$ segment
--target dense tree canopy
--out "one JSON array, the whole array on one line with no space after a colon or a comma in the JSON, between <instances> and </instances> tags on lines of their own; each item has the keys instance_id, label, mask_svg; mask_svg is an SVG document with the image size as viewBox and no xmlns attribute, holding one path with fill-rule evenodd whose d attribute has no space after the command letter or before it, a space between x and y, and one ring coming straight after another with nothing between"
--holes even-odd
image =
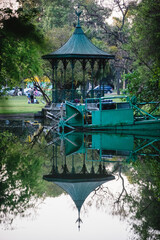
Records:
<instances>
[{"instance_id":1,"label":"dense tree canopy","mask_svg":"<svg viewBox=\"0 0 160 240\"><path fill-rule=\"evenodd\" d=\"M1 48L0 65L1 69L0 74L1 81L0 86L4 86L6 85L11 86L20 85L23 80L28 77L31 77L35 75L42 75L43 71L42 72L42 67L41 54L44 47L44 38L42 33L37 27L34 23L34 19L35 13L31 12L30 14L26 14L24 11L19 9L17 13L18 17L9 12L9 14L6 13L7 18L2 18L1 21L2 27L0 33L0 44Z\"/></svg>"},{"instance_id":2,"label":"dense tree canopy","mask_svg":"<svg viewBox=\"0 0 160 240\"><path fill-rule=\"evenodd\" d=\"M160 93L159 79L160 77L159 35L160 29L159 25L160 15L160 5L159 1L153 0L144 0L140 1L134 0L130 1L112 0L110 5L105 5L105 1L87 0L83 1L55 0L54 1L48 0L25 1L19 0L20 8L14 13L10 10L2 9L1 23L0 36L1 56L0 61L1 73L1 87L6 84L11 85L19 84L26 78L37 76L46 75L51 78L51 69L48 63L40 61L42 54L55 50L64 44L72 33L76 22L76 17L74 13L78 3L83 11L81 21L83 28L89 39L93 41L95 45L116 55L115 61L111 63L112 75L112 80L115 86L120 83L114 80L114 78L123 79L127 85L128 93L132 95L137 95L140 99L151 100L155 100ZM71 75L68 71L67 78L67 86L61 85L61 69L58 80L60 88L70 86L71 79ZM115 8L118 13L111 26L107 21L113 12L115 16ZM80 79L80 75L76 75L77 87L83 83ZM95 85L99 80L99 75L95 67ZM87 79L90 79L90 71L88 71ZM127 87L124 83L122 87ZM106 77L108 73L106 69Z\"/></svg>"},{"instance_id":3,"label":"dense tree canopy","mask_svg":"<svg viewBox=\"0 0 160 240\"><path fill-rule=\"evenodd\" d=\"M106 69L107 83L111 85L111 79L116 84L114 77L118 71L117 78L123 78L127 85L128 94L135 95L141 100L158 100L160 93L160 2L156 0L140 0L142 1L115 0L111 1L113 6L104 6L104 1L88 0L81 1L75 0L19 0L20 6L16 12L12 12L12 9L1 9L0 24L0 88L7 85L10 86L20 85L25 78L32 78L37 75L39 77L46 75L51 78L52 74L50 64L41 60L42 55L55 50L64 44L73 32L77 20L74 12L79 2L83 11L81 18L82 25L85 32L89 39L97 46L116 55L115 61L110 64ZM0 217L4 214L3 210L10 211L13 216L17 214L17 209L22 212L29 206L29 200L32 196L37 197L42 196L42 186L39 182L42 176L41 169L44 158L39 159L32 149L29 153L26 149L25 155L21 151L23 144L19 142L13 143L18 139L11 135L6 133L0 135L1 145L0 150L3 157L0 163L0 168L2 172L0 190L1 194L0 203ZM159 196L160 192L158 159L154 160L150 158L146 158L146 160L140 160L133 164L132 178L132 182L138 185L138 195L136 199L128 198L135 222L142 219L143 220L134 225L135 230L142 239L147 239L150 233L150 229L159 230L159 218L157 209L159 208ZM71 84L71 71L67 70L67 82L65 87L61 80L64 72L60 64L58 73L59 89L70 88ZM82 84L82 75L79 64L77 64L76 80L75 84L76 88ZM111 26L107 21L115 7L118 9L121 15L116 15ZM95 71L95 84L98 84L101 74L96 66ZM20 189L19 195L17 195L13 198L15 186ZM91 72L87 65L87 79L90 79ZM140 185L143 180L144 184ZM154 215L149 213L154 212Z\"/></svg>"},{"instance_id":4,"label":"dense tree canopy","mask_svg":"<svg viewBox=\"0 0 160 240\"><path fill-rule=\"evenodd\" d=\"M129 39L127 45L124 47L129 51L130 55L133 59L132 70L131 74L129 74L125 77L129 80L129 89L132 94L138 96L140 100L156 100L158 95L160 94L160 84L159 86L160 78L160 71L159 67L160 61L159 49L160 35L160 29L159 25L160 17L160 2L153 0L154 1L143 0L139 4L132 12L133 21L130 30Z\"/></svg>"},{"instance_id":5,"label":"dense tree canopy","mask_svg":"<svg viewBox=\"0 0 160 240\"><path fill-rule=\"evenodd\" d=\"M8 131L0 133L0 143L1 141L0 152L1 157L0 164L0 222L8 227L8 224L11 224L13 220L17 215L23 217L25 216L25 210L28 209L36 208L38 199L42 199L47 196L57 196L62 193L62 190L55 186L52 186L46 182L44 182L42 178L43 174L48 172L47 164L49 165L52 154L52 148L46 149L46 144L44 148L44 143L47 144L43 137L39 143L29 142L27 141L29 132L33 134L30 126L28 126L28 130L27 134L23 134L23 138L21 139Z\"/></svg>"}]
</instances>

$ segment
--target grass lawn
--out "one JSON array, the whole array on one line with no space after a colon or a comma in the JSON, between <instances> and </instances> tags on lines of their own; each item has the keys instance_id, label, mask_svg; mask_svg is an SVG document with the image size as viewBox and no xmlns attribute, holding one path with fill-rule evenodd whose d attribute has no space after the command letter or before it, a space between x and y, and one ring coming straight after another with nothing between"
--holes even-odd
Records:
<instances>
[{"instance_id":1,"label":"grass lawn","mask_svg":"<svg viewBox=\"0 0 160 240\"><path fill-rule=\"evenodd\" d=\"M8 96L6 97L1 97L0 100L0 114L6 114L27 113L35 113L41 110L45 105L41 100L42 100L42 97L37 97L37 99L39 102L39 104L28 104L28 100L26 96Z\"/></svg>"}]
</instances>

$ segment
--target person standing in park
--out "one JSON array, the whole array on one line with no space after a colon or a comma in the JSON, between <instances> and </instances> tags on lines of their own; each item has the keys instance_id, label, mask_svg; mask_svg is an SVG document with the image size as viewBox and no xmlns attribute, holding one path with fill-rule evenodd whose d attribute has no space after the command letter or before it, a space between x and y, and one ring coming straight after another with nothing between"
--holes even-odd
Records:
<instances>
[{"instance_id":1,"label":"person standing in park","mask_svg":"<svg viewBox=\"0 0 160 240\"><path fill-rule=\"evenodd\" d=\"M34 92L33 88L31 88L30 93L31 103L34 103Z\"/></svg>"},{"instance_id":2,"label":"person standing in park","mask_svg":"<svg viewBox=\"0 0 160 240\"><path fill-rule=\"evenodd\" d=\"M30 89L28 92L28 104L32 103L31 102Z\"/></svg>"}]
</instances>

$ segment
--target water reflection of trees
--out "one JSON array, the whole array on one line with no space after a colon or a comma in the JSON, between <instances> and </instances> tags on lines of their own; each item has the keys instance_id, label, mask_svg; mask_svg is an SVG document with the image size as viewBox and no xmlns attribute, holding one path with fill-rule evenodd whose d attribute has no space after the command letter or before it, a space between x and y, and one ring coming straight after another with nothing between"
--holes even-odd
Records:
<instances>
[{"instance_id":1,"label":"water reflection of trees","mask_svg":"<svg viewBox=\"0 0 160 240\"><path fill-rule=\"evenodd\" d=\"M124 175L124 173L122 174L123 169L123 165L121 163L117 163L116 169L116 173L113 169L116 180L120 182L120 184L118 184L119 188L116 192L112 190L114 189L114 187L111 191L111 186L103 185L99 187L96 189L95 190L92 196L92 200L94 201L95 196L96 198L96 206L99 210L103 205L103 209L108 209L108 205L110 210L110 212L113 216L117 216L116 215L120 216L120 219L125 219L128 215L129 217L129 210L127 202L127 198L129 197L129 193L128 193L126 184L125 183L127 179ZM127 166L127 170L129 171L129 169ZM89 202L89 205L91 205L91 202ZM125 166L125 170L126 172L126 168Z\"/></svg>"},{"instance_id":2,"label":"water reflection of trees","mask_svg":"<svg viewBox=\"0 0 160 240\"><path fill-rule=\"evenodd\" d=\"M35 203L34 200L42 195L41 188L41 184L38 184L41 176L41 171L42 159L36 156L34 156L33 151L29 152L27 148L19 142L18 138L9 133L4 132L0 135L1 145L0 150L1 150L0 173L0 180L1 178L0 187L0 218L2 223L7 224L12 223L15 216L19 215L23 216L26 209L34 207ZM31 197L34 197L31 203L30 201Z\"/></svg>"},{"instance_id":3,"label":"water reflection of trees","mask_svg":"<svg viewBox=\"0 0 160 240\"><path fill-rule=\"evenodd\" d=\"M91 206L96 198L96 207L102 209L103 206L104 210L109 203L110 209L112 215L118 215L122 219L127 218L135 233L134 239L158 239L160 236L158 231L160 231L160 224L159 226L160 218L159 212L160 208L160 180L159 176L160 168L159 160L160 150L159 142L156 137L154 140L146 137L142 138L135 138L134 145L135 149L134 150L126 161L115 161L121 158L119 157L114 157L115 163L110 167L111 164L108 164L108 168L112 169L112 173L117 177L117 180L121 181L121 189L117 193L113 193L106 185L102 185L95 189L91 199L86 206ZM84 158L84 154L78 154L76 157L76 155L68 157L68 167L71 168L71 164L73 160L73 156L76 163L76 168L79 169L79 162ZM88 155L90 159L98 160L99 156L99 151L95 149L90 151ZM61 162L61 157L65 158L64 154L62 154L62 145L60 145L58 150L59 156L57 152L57 163ZM90 136L85 137L85 145L88 146L91 144L91 140ZM54 144L58 139L55 138L50 141ZM128 187L125 183L126 181L130 183ZM92 164L90 162L88 165Z\"/></svg>"},{"instance_id":4,"label":"water reflection of trees","mask_svg":"<svg viewBox=\"0 0 160 240\"><path fill-rule=\"evenodd\" d=\"M50 172L52 165L52 161L56 159L58 168L63 170L63 162L67 160L63 150L64 144L59 137L53 136L51 131L41 127L34 135L27 144L20 142L18 138L8 133L1 133L0 138L1 142L0 151L2 157L0 163L1 178L0 187L0 221L6 223L11 223L14 217L18 215L25 216L25 210L29 208L35 208L38 198L43 198L47 196L56 196L63 192L61 189L53 185L42 180L42 176ZM110 214L120 216L121 219L127 219L135 232L134 239L158 239L160 228L159 224L160 220L159 212L160 208L160 181L159 174L160 170L159 157L159 143L158 141L146 148L138 150L138 154L132 154L129 162L122 160L122 156L114 158L115 163L108 163L107 166L121 184L119 191L115 193L106 185L102 185L96 188L92 196L86 205L85 209L90 206L96 201L96 207L105 210L109 204ZM67 156L68 169L71 171L74 160L76 172L81 170L81 164L84 160L84 153ZM95 163L99 158L99 151L95 149L88 152L89 159L94 159ZM150 143L148 141L136 139L135 144L136 149L140 149L137 146ZM91 144L91 137L85 137L85 143L87 147ZM88 169L91 169L93 163L91 161L87 163ZM94 166L97 172L99 166L97 161L97 165ZM130 183L126 187L126 181ZM59 144L56 143L59 138Z\"/></svg>"},{"instance_id":5,"label":"water reflection of trees","mask_svg":"<svg viewBox=\"0 0 160 240\"><path fill-rule=\"evenodd\" d=\"M42 180L42 178L44 171L47 171L44 165L46 154L43 150L43 144L37 145L33 148L24 141L20 141L19 138L8 132L4 132L0 134L0 154L1 158L0 163L0 223L7 227L12 223L14 218L17 216L23 217L29 214L25 210L31 209L33 210L39 203L38 199L42 199L46 196L55 195L59 195L62 191L55 186L55 193L53 193L53 189L50 189L50 186Z\"/></svg>"},{"instance_id":6,"label":"water reflection of trees","mask_svg":"<svg viewBox=\"0 0 160 240\"><path fill-rule=\"evenodd\" d=\"M140 157L136 162L132 162L127 168L124 164L119 164L119 168L117 172L117 179L121 180L121 188L117 193L113 193L107 186L103 185L96 189L92 196L92 200L88 202L89 207L96 196L96 207L107 209L109 204L110 213L114 216L115 215L120 216L120 219L127 219L132 229L134 230L135 234L133 239L141 240L151 239L155 240L160 238L160 214L159 216L160 208L160 184L159 173L160 171L159 158L147 157ZM128 180L130 183L129 187L127 184Z\"/></svg>"},{"instance_id":7,"label":"water reflection of trees","mask_svg":"<svg viewBox=\"0 0 160 240\"><path fill-rule=\"evenodd\" d=\"M159 213L160 207L160 177L159 179L160 166L159 162L160 150L159 142L156 137L152 139L145 137L140 139L136 137L134 143L135 147L135 151L131 152L130 158L125 161L114 162L116 163L112 165L112 174L117 175L117 180L121 181L121 187L120 191L115 194L106 185L102 185L95 189L91 199L86 206L91 206L93 203L96 195L96 208L105 208L109 203L110 207L111 215L118 215L122 219L128 219L130 225L135 232L134 239L157 239L160 237L159 233L160 229L159 221L160 223L160 217ZM90 159L98 160L99 156L99 151L95 150L92 150L89 155ZM87 140L88 142L88 147L91 143L89 142L91 141L90 137L85 137L85 143L87 147ZM78 164L81 158L85 158L83 153L83 157L78 154L79 161L77 161L77 170L78 168ZM69 167L74 156L76 161L76 155L70 157L70 162ZM125 186L126 178L129 183L129 186ZM123 160L119 157L115 157L114 160ZM58 151L60 151L62 156L62 149ZM109 169L111 164L108 164ZM52 143L56 143L53 140ZM62 157L64 158L64 154Z\"/></svg>"},{"instance_id":8,"label":"water reflection of trees","mask_svg":"<svg viewBox=\"0 0 160 240\"><path fill-rule=\"evenodd\" d=\"M160 208L160 180L159 176L160 170L159 157L140 157L140 159L133 164L134 171L131 172L132 184L136 184L138 187L138 193L135 198L131 201L129 201L130 210L134 216L132 218L134 222L133 227L136 233L138 233L141 239L158 239L160 236L156 231L160 231L160 214L159 216Z\"/></svg>"}]
</instances>

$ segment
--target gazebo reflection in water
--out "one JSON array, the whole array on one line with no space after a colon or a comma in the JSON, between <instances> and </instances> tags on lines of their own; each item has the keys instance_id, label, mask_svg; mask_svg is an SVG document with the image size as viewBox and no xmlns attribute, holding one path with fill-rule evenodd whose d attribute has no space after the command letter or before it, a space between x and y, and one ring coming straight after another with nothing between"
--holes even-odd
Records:
<instances>
[{"instance_id":1,"label":"gazebo reflection in water","mask_svg":"<svg viewBox=\"0 0 160 240\"><path fill-rule=\"evenodd\" d=\"M53 163L51 173L42 177L46 180L54 183L63 189L67 193L68 193L74 202L78 210L78 227L80 228L81 219L80 216L80 212L83 204L90 193L94 191L98 187L107 182L115 179L114 175L117 171L119 175L122 179L121 172L121 167L123 163L128 163L136 161L139 156L159 156L159 148L156 147L160 139L159 135L155 132L150 133L150 135L146 135L144 131L143 134L140 132L135 132L131 134L125 134L109 132L73 132L59 135L58 140L54 146L53 144ZM54 135L54 139L56 139Z\"/></svg>"},{"instance_id":2,"label":"gazebo reflection in water","mask_svg":"<svg viewBox=\"0 0 160 240\"><path fill-rule=\"evenodd\" d=\"M78 22L73 34L67 42L61 47L57 50L49 54L42 56L43 59L48 60L51 64L53 73L52 76L52 103L62 102L64 100L68 100L73 102L76 98L83 97L84 100L87 96L86 81L86 69L88 63L90 65L91 79L91 97L94 98L94 72L95 64L99 65L98 66L99 72L101 72L102 79L104 79L105 68L107 63L109 59L114 59L114 55L112 55L100 49L93 44L87 37L84 33L80 25L79 19L82 11L75 11L78 18ZM77 60L81 64L83 76L82 83L82 91L79 95L75 88L75 75L76 65ZM69 89L66 89L66 74L67 68L70 63L72 73L71 86ZM58 67L61 63L63 67L63 77L61 73L61 84L64 86L62 90L58 88L58 81L57 74L59 70ZM100 96L104 94L104 90L101 85L102 80L99 87L103 89L100 93Z\"/></svg>"},{"instance_id":3,"label":"gazebo reflection in water","mask_svg":"<svg viewBox=\"0 0 160 240\"><path fill-rule=\"evenodd\" d=\"M58 157L57 152L57 145L53 146L53 163L51 173L43 176L43 179L54 183L64 190L67 194L68 193L74 202L76 207L78 211L78 218L76 222L78 222L78 227L80 230L80 224L82 221L80 217L80 212L83 204L88 196L92 192L98 187L107 182L116 179L113 175L107 171L104 161L99 161L98 164L93 161L87 161L87 154L84 141L84 135L82 134L68 135L66 141L62 140L60 146L59 146L61 154L61 158ZM80 153L83 157L83 159L78 159L78 161L75 161L75 154Z\"/></svg>"}]
</instances>

